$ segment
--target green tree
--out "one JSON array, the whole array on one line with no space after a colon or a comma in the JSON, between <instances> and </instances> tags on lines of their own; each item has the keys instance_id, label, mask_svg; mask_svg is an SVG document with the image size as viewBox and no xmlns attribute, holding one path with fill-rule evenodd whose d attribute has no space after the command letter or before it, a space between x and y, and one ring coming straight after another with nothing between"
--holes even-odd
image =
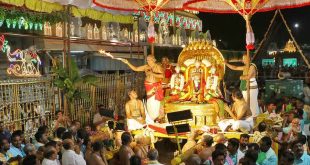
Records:
<instances>
[{"instance_id":1,"label":"green tree","mask_svg":"<svg viewBox=\"0 0 310 165\"><path fill-rule=\"evenodd\" d=\"M90 100L90 98L88 94L78 89L83 85L88 84L96 86L97 81L97 77L93 75L86 75L82 76L79 74L79 70L74 60L72 60L71 63L69 73L66 69L59 65L56 65L53 69L53 71L56 75L54 82L55 86L57 86L62 92L69 103L70 107L70 110L73 110L74 106L74 101L78 99L83 99Z\"/></svg>"}]
</instances>

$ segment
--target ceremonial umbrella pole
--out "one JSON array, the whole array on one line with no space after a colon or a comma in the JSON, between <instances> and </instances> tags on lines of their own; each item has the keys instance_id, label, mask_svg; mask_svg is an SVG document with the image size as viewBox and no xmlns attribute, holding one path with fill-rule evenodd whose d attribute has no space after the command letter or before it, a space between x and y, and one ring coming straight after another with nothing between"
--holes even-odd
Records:
<instances>
[{"instance_id":1,"label":"ceremonial umbrella pole","mask_svg":"<svg viewBox=\"0 0 310 165\"><path fill-rule=\"evenodd\" d=\"M158 11L159 10L170 1L168 0L135 0L139 5L142 8L150 14L150 21L148 27L148 41L151 45L151 53L154 57L154 48L155 36L154 19L154 12Z\"/></svg>"},{"instance_id":2,"label":"ceremonial umbrella pole","mask_svg":"<svg viewBox=\"0 0 310 165\"><path fill-rule=\"evenodd\" d=\"M254 44L255 40L253 31L250 22L253 15L257 12L262 12L274 10L278 9L293 8L301 7L305 6L310 5L310 0L297 0L299 1L293 0L189 0L183 5L184 9L204 12L221 13L238 13L243 16L246 23L246 46L247 54L246 52L247 59L246 66L246 70L242 76L247 76L250 66L251 59L250 56L250 51L254 49ZM250 107L250 82L247 78L247 103Z\"/></svg>"}]
</instances>

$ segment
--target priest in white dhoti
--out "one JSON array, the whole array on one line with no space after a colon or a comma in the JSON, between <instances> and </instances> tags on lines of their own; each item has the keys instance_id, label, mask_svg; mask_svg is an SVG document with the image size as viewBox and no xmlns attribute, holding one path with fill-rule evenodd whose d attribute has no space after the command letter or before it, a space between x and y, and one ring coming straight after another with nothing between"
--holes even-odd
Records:
<instances>
[{"instance_id":1,"label":"priest in white dhoti","mask_svg":"<svg viewBox=\"0 0 310 165\"><path fill-rule=\"evenodd\" d=\"M134 130L141 129L147 124L152 124L153 122L149 117L147 113L141 100L137 99L137 94L135 90L131 90L128 94L130 98L130 100L125 104L126 116L127 124L127 128L129 131Z\"/></svg>"},{"instance_id":2,"label":"priest in white dhoti","mask_svg":"<svg viewBox=\"0 0 310 165\"><path fill-rule=\"evenodd\" d=\"M227 111L232 119L225 119L219 122L219 126L222 131L225 131L231 128L231 130L236 131L249 132L252 130L254 123L253 124L253 119L251 111L244 99L241 91L237 89L232 92L232 98L234 102L231 108L226 105L225 106L225 111Z\"/></svg>"},{"instance_id":3,"label":"priest in white dhoti","mask_svg":"<svg viewBox=\"0 0 310 165\"><path fill-rule=\"evenodd\" d=\"M255 64L251 63L250 66L249 70L247 70L245 65L243 66L236 66L229 64L226 62L225 61L226 66L233 70L243 71L243 75L240 78L240 89L242 92L245 101L247 101L247 81L249 78L250 86L250 107L252 114L253 117L255 117L259 115L261 113L260 110L258 103L258 85L256 80L257 74L257 66L256 68ZM247 59L247 55L243 55L243 63L246 64Z\"/></svg>"}]
</instances>

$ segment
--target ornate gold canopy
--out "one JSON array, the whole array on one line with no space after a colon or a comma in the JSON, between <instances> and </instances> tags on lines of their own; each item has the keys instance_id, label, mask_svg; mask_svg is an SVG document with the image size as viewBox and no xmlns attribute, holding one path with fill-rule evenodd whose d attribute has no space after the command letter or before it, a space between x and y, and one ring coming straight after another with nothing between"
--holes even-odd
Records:
<instances>
[{"instance_id":1,"label":"ornate gold canopy","mask_svg":"<svg viewBox=\"0 0 310 165\"><path fill-rule=\"evenodd\" d=\"M222 79L224 75L225 71L224 57L223 56L219 50L211 43L213 42L202 40L204 41L196 41L191 43L183 49L179 56L178 61L179 66L183 67L187 67L185 63L189 60L197 60L201 63L204 59L205 60L209 61L211 65L209 66L213 67L212 66L216 68L219 78L220 79Z\"/></svg>"}]
</instances>

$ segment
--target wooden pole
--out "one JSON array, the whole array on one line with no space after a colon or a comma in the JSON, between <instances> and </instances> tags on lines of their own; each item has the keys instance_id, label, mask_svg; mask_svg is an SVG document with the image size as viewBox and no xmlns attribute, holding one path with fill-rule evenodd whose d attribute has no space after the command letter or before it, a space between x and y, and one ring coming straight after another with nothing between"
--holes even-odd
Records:
<instances>
[{"instance_id":1,"label":"wooden pole","mask_svg":"<svg viewBox=\"0 0 310 165\"><path fill-rule=\"evenodd\" d=\"M66 31L65 35L67 32L67 55L68 69L70 75L71 72L71 52L70 54L71 48L70 38L71 32L70 28L71 16L71 7L69 4L67 7L67 17L65 25L66 25Z\"/></svg>"},{"instance_id":2,"label":"wooden pole","mask_svg":"<svg viewBox=\"0 0 310 165\"><path fill-rule=\"evenodd\" d=\"M150 15L150 20L149 24L153 24L154 30L155 32L154 21L153 23L154 19L153 21L154 17L153 14L154 14L151 10ZM152 42L151 45L151 55L155 57L154 48L154 42Z\"/></svg>"},{"instance_id":3,"label":"wooden pole","mask_svg":"<svg viewBox=\"0 0 310 165\"><path fill-rule=\"evenodd\" d=\"M247 83L247 99L246 101L248 106L251 107L250 100L250 79L246 79ZM250 74L247 72L249 72L250 64L250 51L247 47L247 57L246 70L246 72L247 70L246 75Z\"/></svg>"},{"instance_id":4,"label":"wooden pole","mask_svg":"<svg viewBox=\"0 0 310 165\"><path fill-rule=\"evenodd\" d=\"M172 124L174 131L177 145L179 153L180 154L182 154L182 151L179 140L178 131L175 125L176 124Z\"/></svg>"},{"instance_id":5,"label":"wooden pole","mask_svg":"<svg viewBox=\"0 0 310 165\"><path fill-rule=\"evenodd\" d=\"M246 70L244 74L247 76L249 73L251 59L250 56L250 50L247 46L246 48L246 52L247 50L246 55L247 59L246 60ZM248 106L251 107L250 100L250 79L248 79L250 78L246 79L247 85L247 99L246 101ZM246 25L246 29L247 33L251 31L252 31L250 24L250 18L252 17L248 16L245 16Z\"/></svg>"},{"instance_id":6,"label":"wooden pole","mask_svg":"<svg viewBox=\"0 0 310 165\"><path fill-rule=\"evenodd\" d=\"M71 62L70 45L70 17L71 11L70 13L71 6L69 5L67 6L66 7L66 16L67 16L64 22L64 33L63 33L65 40L64 39L65 44L65 48L64 53L65 51L66 57L63 59L66 59L66 63L65 63L67 67L66 68L70 76L71 74ZM70 104L72 104L69 100L65 94L64 98L65 102L64 100L64 114L67 115L72 111L72 107L74 106Z\"/></svg>"},{"instance_id":7,"label":"wooden pole","mask_svg":"<svg viewBox=\"0 0 310 165\"><path fill-rule=\"evenodd\" d=\"M154 51L154 43L152 43L151 46L151 52L152 56L155 56Z\"/></svg>"}]
</instances>

